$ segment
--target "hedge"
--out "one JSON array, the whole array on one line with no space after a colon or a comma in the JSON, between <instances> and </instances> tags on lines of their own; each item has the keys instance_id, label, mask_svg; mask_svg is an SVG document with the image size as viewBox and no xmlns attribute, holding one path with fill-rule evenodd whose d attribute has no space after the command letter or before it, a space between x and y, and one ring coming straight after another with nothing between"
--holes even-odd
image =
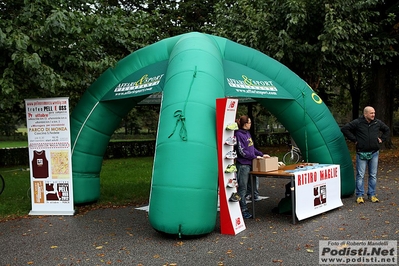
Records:
<instances>
[{"instance_id":1,"label":"hedge","mask_svg":"<svg viewBox=\"0 0 399 266\"><path fill-rule=\"evenodd\" d=\"M150 141L137 141L115 142L110 142L108 146L104 155L104 159L119 158L137 157L141 157L154 156L155 150L155 140ZM29 165L29 152L28 147L23 147L21 148L6 148L0 149L0 167L5 167L23 165Z\"/></svg>"},{"instance_id":2,"label":"hedge","mask_svg":"<svg viewBox=\"0 0 399 266\"><path fill-rule=\"evenodd\" d=\"M104 155L104 159L124 158L135 157L150 157L155 155L155 140L149 140L147 141L131 141L109 142L108 146ZM29 165L29 152L28 147L23 147L21 148L6 148L0 149L0 167L5 167L23 165ZM257 146L261 147L282 145L290 142L290 136L288 132L281 133L257 134L255 137Z\"/></svg>"}]
</instances>

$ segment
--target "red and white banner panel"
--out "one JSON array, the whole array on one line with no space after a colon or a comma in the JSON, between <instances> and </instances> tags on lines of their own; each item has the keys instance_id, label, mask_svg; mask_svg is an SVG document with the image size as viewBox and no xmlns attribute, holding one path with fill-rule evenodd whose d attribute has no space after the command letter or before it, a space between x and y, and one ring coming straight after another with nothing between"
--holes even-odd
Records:
<instances>
[{"instance_id":1,"label":"red and white banner panel","mask_svg":"<svg viewBox=\"0 0 399 266\"><path fill-rule=\"evenodd\" d=\"M222 98L216 100L216 124L218 148L218 167L219 189L220 218L221 228L221 233L224 234L236 235L246 229L246 228L240 207L239 202L235 200L231 200L233 193L237 193L237 187L233 185L236 183L236 171L226 172L227 169L234 165L234 158L226 155L234 151L234 146L231 141L234 136L234 130L228 129L226 128L235 123L237 107L238 105L238 99Z\"/></svg>"}]
</instances>

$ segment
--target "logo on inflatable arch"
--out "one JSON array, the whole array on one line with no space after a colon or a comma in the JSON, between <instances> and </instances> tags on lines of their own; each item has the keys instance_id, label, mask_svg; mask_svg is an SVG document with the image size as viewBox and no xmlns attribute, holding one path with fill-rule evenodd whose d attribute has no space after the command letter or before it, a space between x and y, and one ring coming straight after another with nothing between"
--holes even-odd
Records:
<instances>
[{"instance_id":1,"label":"logo on inflatable arch","mask_svg":"<svg viewBox=\"0 0 399 266\"><path fill-rule=\"evenodd\" d=\"M318 104L321 104L323 102L321 98L314 92L313 92L311 96L314 102Z\"/></svg>"},{"instance_id":2,"label":"logo on inflatable arch","mask_svg":"<svg viewBox=\"0 0 399 266\"><path fill-rule=\"evenodd\" d=\"M312 91L311 97L315 103L320 104L324 103L323 102L321 98L315 93L311 86L308 85L310 84L306 84L308 88Z\"/></svg>"},{"instance_id":3,"label":"logo on inflatable arch","mask_svg":"<svg viewBox=\"0 0 399 266\"><path fill-rule=\"evenodd\" d=\"M264 90L271 91L277 91L277 88L274 86L272 81L268 81L264 80L264 81L259 80L254 80L250 78L249 79L246 75L242 75L243 80L239 80L231 78L227 78L228 85L235 88L248 89Z\"/></svg>"},{"instance_id":4,"label":"logo on inflatable arch","mask_svg":"<svg viewBox=\"0 0 399 266\"><path fill-rule=\"evenodd\" d=\"M145 74L145 75L135 82L121 83L114 89L114 92L121 92L134 90L146 88L155 86L159 84L164 74L159 75L154 77L148 77L148 74Z\"/></svg>"}]
</instances>

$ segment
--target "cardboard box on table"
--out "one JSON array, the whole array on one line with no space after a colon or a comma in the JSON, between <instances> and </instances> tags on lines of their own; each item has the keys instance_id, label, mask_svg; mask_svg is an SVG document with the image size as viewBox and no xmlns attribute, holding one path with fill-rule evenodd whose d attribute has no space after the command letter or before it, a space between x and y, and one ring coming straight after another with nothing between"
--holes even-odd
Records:
<instances>
[{"instance_id":1,"label":"cardboard box on table","mask_svg":"<svg viewBox=\"0 0 399 266\"><path fill-rule=\"evenodd\" d=\"M278 157L271 157L267 158L259 158L253 159L252 165L253 167L252 171L263 172L275 171L278 170Z\"/></svg>"}]
</instances>

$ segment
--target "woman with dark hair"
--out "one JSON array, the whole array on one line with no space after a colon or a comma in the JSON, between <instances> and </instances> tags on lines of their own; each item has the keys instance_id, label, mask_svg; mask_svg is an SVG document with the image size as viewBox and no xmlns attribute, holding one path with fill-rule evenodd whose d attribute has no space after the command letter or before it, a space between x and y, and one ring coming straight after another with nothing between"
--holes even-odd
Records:
<instances>
[{"instance_id":1,"label":"woman with dark hair","mask_svg":"<svg viewBox=\"0 0 399 266\"><path fill-rule=\"evenodd\" d=\"M239 128L239 129L235 131L235 135L237 142L237 146L236 150L237 154L236 162L237 172L238 189L238 193L241 198L239 203L241 208L242 214L244 219L252 218L252 215L248 211L245 195L246 195L249 177L249 173L252 169L252 163L253 159L263 157L267 158L271 156L263 153L255 148L251 135L249 131L251 127L251 120L246 114L237 119L236 122Z\"/></svg>"}]
</instances>

